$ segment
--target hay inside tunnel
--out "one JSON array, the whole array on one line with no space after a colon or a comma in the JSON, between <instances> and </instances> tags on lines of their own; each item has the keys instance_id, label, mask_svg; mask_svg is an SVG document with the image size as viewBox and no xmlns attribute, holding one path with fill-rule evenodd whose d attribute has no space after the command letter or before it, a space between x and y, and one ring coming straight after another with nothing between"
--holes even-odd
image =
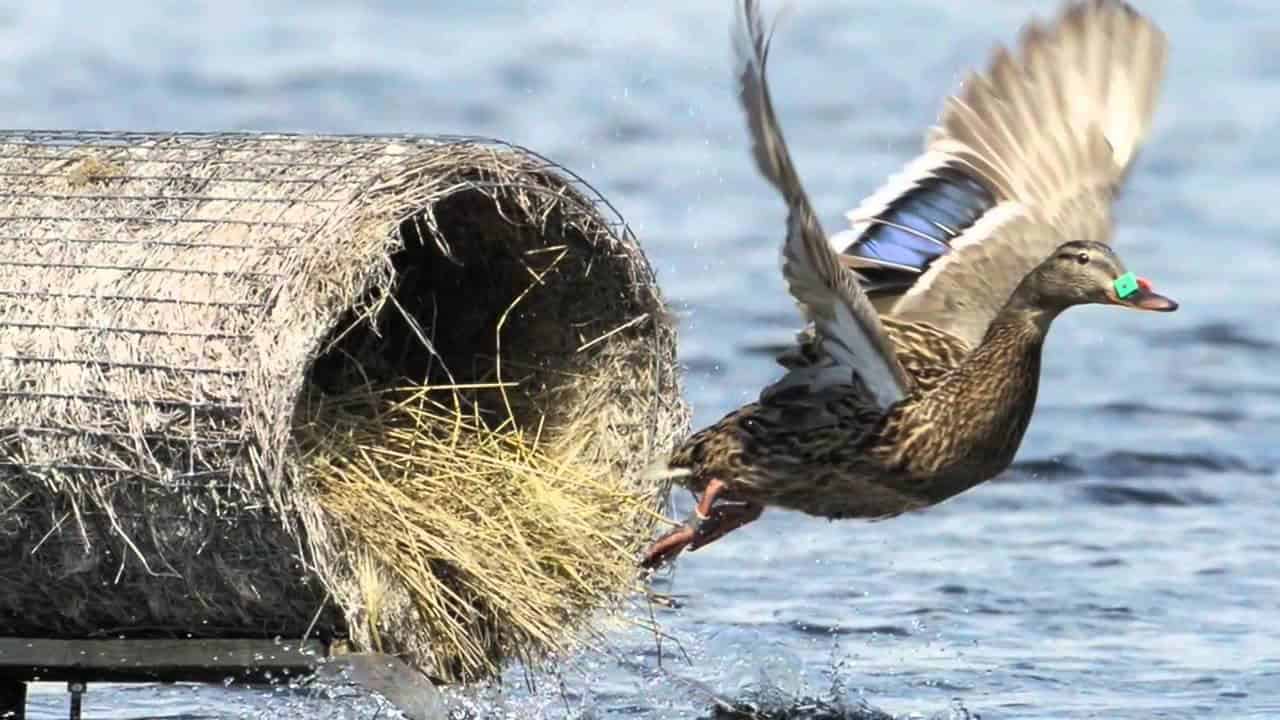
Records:
<instances>
[{"instance_id":1,"label":"hay inside tunnel","mask_svg":"<svg viewBox=\"0 0 1280 720\"><path fill-rule=\"evenodd\" d=\"M53 134L0 138L0 172L16 183L0 214L0 634L39 637L328 637L403 656L430 676L449 681L480 679L514 657L533 661L566 648L595 626L596 611L621 599L632 586L634 555L651 534L666 487L644 483L640 472L688 423L675 378L674 332L642 252L589 189L536 155L505 145L458 139Z\"/></svg>"},{"instance_id":2,"label":"hay inside tunnel","mask_svg":"<svg viewBox=\"0 0 1280 720\"><path fill-rule=\"evenodd\" d=\"M434 666L450 677L479 677L491 672L497 659L558 648L583 617L630 587L635 577L634 559L651 528L664 487L634 487L620 480L634 460L651 452L639 444L624 398L645 390L631 379L637 361L653 362L632 352L590 351L649 318L612 312L612 306L627 295L631 278L588 269L592 254L537 227L512 225L493 215L493 201L479 194L456 196L436 206L436 222L453 230L446 245L422 240L421 226L411 221L400 229L407 247L392 258L398 280L391 295L377 289L363 308L342 321L313 371L296 422L305 465L326 513L342 515L341 529L358 540L357 605L372 648L385 649L379 626L394 618L425 625ZM607 435L621 442L606 456L593 447ZM402 584L408 593L387 593L388 583Z\"/></svg>"}]
</instances>

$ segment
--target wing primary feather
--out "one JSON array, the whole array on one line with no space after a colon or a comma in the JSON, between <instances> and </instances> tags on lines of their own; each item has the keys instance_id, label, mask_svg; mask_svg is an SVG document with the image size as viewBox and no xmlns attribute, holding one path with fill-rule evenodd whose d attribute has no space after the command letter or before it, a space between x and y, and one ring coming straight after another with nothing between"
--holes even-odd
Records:
<instances>
[{"instance_id":1,"label":"wing primary feather","mask_svg":"<svg viewBox=\"0 0 1280 720\"><path fill-rule=\"evenodd\" d=\"M794 168L772 105L765 73L775 23L766 35L756 0L741 0L734 45L740 69L739 96L751 135L753 156L761 173L780 193L788 204L787 234L782 253L783 273L791 293L807 318L814 323L823 350L845 371L820 373L823 384L841 378L847 385L855 376L863 382L883 408L903 398L911 386L873 306L861 288L858 275L843 265L830 245Z\"/></svg>"}]
</instances>

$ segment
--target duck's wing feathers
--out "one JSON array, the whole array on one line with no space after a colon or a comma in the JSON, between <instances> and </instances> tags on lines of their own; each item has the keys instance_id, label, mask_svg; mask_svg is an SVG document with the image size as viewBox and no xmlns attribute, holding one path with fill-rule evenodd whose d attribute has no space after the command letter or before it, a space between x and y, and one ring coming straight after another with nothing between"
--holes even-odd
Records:
<instances>
[{"instance_id":1,"label":"duck's wing feathers","mask_svg":"<svg viewBox=\"0 0 1280 720\"><path fill-rule=\"evenodd\" d=\"M813 391L829 385L847 385L861 381L882 409L903 398L910 384L890 344L878 314L860 287L856 273L843 267L835 250L830 246L794 168L772 106L765 75L769 45L755 0L742 0L735 45L740 65L740 98L751 134L753 154L759 170L785 198L788 206L787 234L782 253L782 270L789 289L807 320L813 321L817 342L811 346L821 354L815 363L795 368L764 394L801 386Z\"/></svg>"},{"instance_id":2,"label":"duck's wing feathers","mask_svg":"<svg viewBox=\"0 0 1280 720\"><path fill-rule=\"evenodd\" d=\"M975 343L1021 278L1065 240L1110 241L1112 201L1148 133L1164 73L1168 46L1161 30L1121 0L1077 0L1048 26L1033 22L1024 29L1017 56L999 47L984 74L970 74L959 93L947 100L939 123L927 136L925 152L848 215L853 227L832 237L832 244L844 249L843 262L866 277L867 291L880 309L902 317L926 319ZM988 288L976 296L964 298L937 297L975 286Z\"/></svg>"},{"instance_id":3,"label":"duck's wing feathers","mask_svg":"<svg viewBox=\"0 0 1280 720\"><path fill-rule=\"evenodd\" d=\"M892 317L902 321L934 323L973 346L980 342L996 312L1005 304L1019 280L1042 260L1039 249L1048 248L1047 252L1069 240L1056 224L1048 224L1023 214L1010 213L993 221L989 242L976 242L956 248L940 259L894 307ZM949 272L946 264L962 265L963 271Z\"/></svg>"}]
</instances>

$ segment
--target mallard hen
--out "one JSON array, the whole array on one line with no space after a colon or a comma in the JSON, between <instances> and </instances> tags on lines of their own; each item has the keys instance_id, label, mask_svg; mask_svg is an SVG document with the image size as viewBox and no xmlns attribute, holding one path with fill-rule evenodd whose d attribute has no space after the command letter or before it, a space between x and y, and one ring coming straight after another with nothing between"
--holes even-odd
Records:
<instances>
[{"instance_id":1,"label":"mallard hen","mask_svg":"<svg viewBox=\"0 0 1280 720\"><path fill-rule=\"evenodd\" d=\"M758 518L766 506L789 508L820 517L882 519L938 503L995 476L1011 463L1035 408L1043 341L1054 318L1071 306L1095 303L1168 313L1178 305L1132 274L1110 246L1111 204L1148 128L1165 62L1165 42L1159 30L1122 2L1105 0L1072 4L1048 30L1034 23L1025 30L1018 59L999 49L986 75L971 77L959 95L948 100L939 126L930 132L925 153L853 213L854 228L827 239L794 169L774 113L765 76L768 46L755 0L743 0L739 15L740 94L758 168L785 199L789 210L782 273L809 326L779 361L788 371L758 399L689 437L652 470L702 494L691 519L655 542L641 563L650 569Z\"/></svg>"}]
</instances>

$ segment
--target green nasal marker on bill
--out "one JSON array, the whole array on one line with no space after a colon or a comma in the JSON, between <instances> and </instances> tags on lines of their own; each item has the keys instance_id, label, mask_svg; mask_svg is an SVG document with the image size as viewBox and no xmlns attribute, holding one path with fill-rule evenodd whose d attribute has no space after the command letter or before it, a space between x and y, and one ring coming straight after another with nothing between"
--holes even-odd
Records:
<instances>
[{"instance_id":1,"label":"green nasal marker on bill","mask_svg":"<svg viewBox=\"0 0 1280 720\"><path fill-rule=\"evenodd\" d=\"M1139 284L1137 279L1133 272L1128 272L1114 280L1113 285L1117 295L1121 299L1125 299L1139 290Z\"/></svg>"}]
</instances>

